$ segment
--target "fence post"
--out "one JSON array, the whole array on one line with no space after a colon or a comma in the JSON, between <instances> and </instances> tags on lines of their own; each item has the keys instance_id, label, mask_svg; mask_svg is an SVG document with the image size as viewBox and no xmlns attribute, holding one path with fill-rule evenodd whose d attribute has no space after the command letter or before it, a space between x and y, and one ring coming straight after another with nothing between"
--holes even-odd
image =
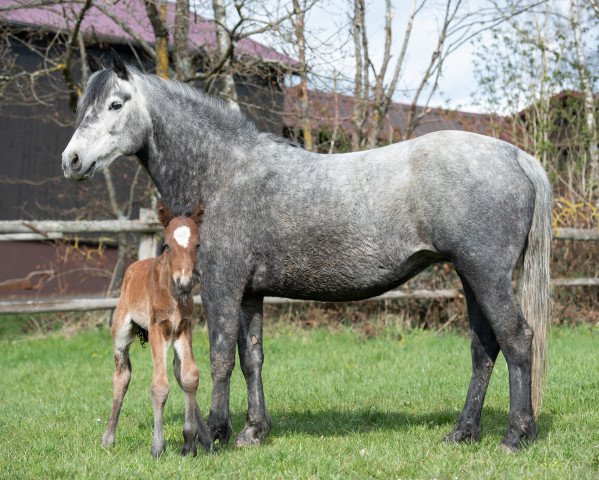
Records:
<instances>
[{"instance_id":1,"label":"fence post","mask_svg":"<svg viewBox=\"0 0 599 480\"><path fill-rule=\"evenodd\" d=\"M140 238L138 252L138 260L155 257L157 252L158 235L153 233L144 233L140 234ZM153 209L140 208L139 220L145 222L157 222L158 220L155 210Z\"/></svg>"}]
</instances>

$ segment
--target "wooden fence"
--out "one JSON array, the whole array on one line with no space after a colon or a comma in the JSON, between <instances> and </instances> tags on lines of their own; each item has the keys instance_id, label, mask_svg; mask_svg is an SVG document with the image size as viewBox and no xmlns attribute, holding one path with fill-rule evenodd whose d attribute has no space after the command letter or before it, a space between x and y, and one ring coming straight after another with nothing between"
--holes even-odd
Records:
<instances>
[{"instance_id":1,"label":"wooden fence","mask_svg":"<svg viewBox=\"0 0 599 480\"><path fill-rule=\"evenodd\" d=\"M157 220L153 211L142 209L138 220L67 221L27 221L23 220L11 221L0 221L0 241L16 241L67 240L79 235L98 234L134 233L140 235L138 254L139 259L147 258L154 255L156 251L158 234L162 231L162 227ZM0 301L0 314L56 312L61 311L81 311L115 309L118 298L61 298L54 299L24 299L5 301ZM461 291L454 289L428 290L423 289L411 291L394 290L367 300L372 301L404 299L451 299L461 297ZM564 228L555 232L555 239L587 241L599 241L599 230ZM553 280L553 286L560 287L599 286L599 278L567 278ZM296 302L296 300L274 297L265 297L265 303L276 304ZM201 303L201 298L197 296L193 298L196 303Z\"/></svg>"}]
</instances>

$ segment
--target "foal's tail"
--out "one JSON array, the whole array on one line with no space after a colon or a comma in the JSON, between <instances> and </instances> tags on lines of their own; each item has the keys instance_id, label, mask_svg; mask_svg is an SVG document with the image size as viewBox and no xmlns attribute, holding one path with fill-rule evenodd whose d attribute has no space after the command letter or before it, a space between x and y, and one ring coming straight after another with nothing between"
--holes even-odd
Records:
<instances>
[{"instance_id":1,"label":"foal's tail","mask_svg":"<svg viewBox=\"0 0 599 480\"><path fill-rule=\"evenodd\" d=\"M520 151L518 155L519 164L533 185L535 192L535 203L533 217L524 253L523 270L520 282L520 302L524 317L533 330L531 383L533 415L538 416L542 398L541 389L546 363L546 343L547 325L551 317L550 251L552 236L552 196L551 187L545 171L538 161L532 156Z\"/></svg>"}]
</instances>

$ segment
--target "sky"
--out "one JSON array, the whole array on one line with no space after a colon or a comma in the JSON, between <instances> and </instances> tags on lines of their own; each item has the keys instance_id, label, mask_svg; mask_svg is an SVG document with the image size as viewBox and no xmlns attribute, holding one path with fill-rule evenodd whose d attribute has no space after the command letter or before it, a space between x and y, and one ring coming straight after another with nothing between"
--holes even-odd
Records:
<instances>
[{"instance_id":1,"label":"sky","mask_svg":"<svg viewBox=\"0 0 599 480\"><path fill-rule=\"evenodd\" d=\"M443 13L441 2L434 0L430 0L415 19L404 69L395 97L396 101L406 101L417 86L422 73L429 62L437 41L439 28L438 23ZM470 111L480 111L472 98L472 94L476 89L477 84L474 74L473 60L475 47L471 42L467 42L447 58L440 84L440 91L432 97L431 106L458 108ZM370 0L367 4L367 12L366 25L374 64L378 67L382 60L384 40L384 25L385 5L383 0ZM338 30L340 26L349 21L347 12L341 13L335 5L339 3L335 1L325 6L320 6L310 13L306 23L316 31L316 36L320 38L328 38ZM332 55L328 55L321 66L316 59L314 70L326 71L331 68L327 63L329 59L342 72L351 72L352 76L354 69L353 44L344 44L342 39L336 38L333 42L339 47L331 49ZM392 59L398 55L412 0L396 0L392 2L394 9L392 25L393 33L393 41L392 52L397 52Z\"/></svg>"}]
</instances>

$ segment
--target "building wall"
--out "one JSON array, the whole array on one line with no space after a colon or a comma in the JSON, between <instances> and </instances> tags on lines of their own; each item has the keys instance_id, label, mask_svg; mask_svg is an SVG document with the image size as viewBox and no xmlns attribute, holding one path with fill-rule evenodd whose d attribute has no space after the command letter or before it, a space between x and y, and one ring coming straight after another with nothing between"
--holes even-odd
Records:
<instances>
[{"instance_id":1,"label":"building wall","mask_svg":"<svg viewBox=\"0 0 599 480\"><path fill-rule=\"evenodd\" d=\"M74 113L69 110L63 79L57 75L51 79L41 81L38 91L49 106L38 104L27 96L17 99L8 90L0 103L0 220L30 219L98 219L113 218L103 176L98 175L90 182L66 182L61 169L61 155L73 132ZM111 272L116 260L116 249L112 247L98 249L98 244L76 245L67 242L56 245L51 242L0 242L0 258L5 259L0 272L0 298L59 295L104 294L109 283ZM273 80L265 69L265 78L238 78L238 92L242 108L256 123L259 128L281 134L282 130L283 97L277 81ZM138 167L138 162L121 159L111 167L119 201L124 202L128 199L132 180ZM149 179L142 169L134 196L133 218L137 218L139 207L147 205ZM15 44L12 49L20 65L32 71L38 68L38 58L28 48ZM97 57L106 65L110 64L109 45L88 48L88 52ZM129 46L112 45L126 62L137 65L137 60ZM13 282L17 279L25 279L32 271L53 271L52 276L33 276L30 282ZM143 60L145 69L151 70L152 62Z\"/></svg>"}]
</instances>

